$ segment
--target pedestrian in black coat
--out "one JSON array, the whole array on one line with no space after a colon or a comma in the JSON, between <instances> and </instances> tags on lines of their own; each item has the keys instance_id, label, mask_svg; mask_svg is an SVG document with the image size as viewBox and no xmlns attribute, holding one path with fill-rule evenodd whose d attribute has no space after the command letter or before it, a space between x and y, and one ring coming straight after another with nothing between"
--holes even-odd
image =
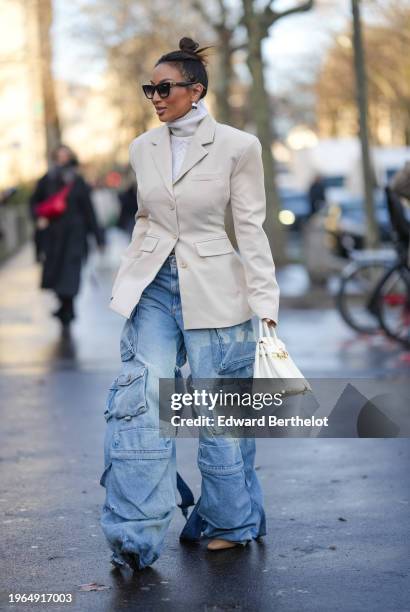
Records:
<instances>
[{"instance_id":1,"label":"pedestrian in black coat","mask_svg":"<svg viewBox=\"0 0 410 612\"><path fill-rule=\"evenodd\" d=\"M310 214L312 215L322 208L326 201L326 191L323 179L320 175L316 175L314 179L309 188L308 196L310 204Z\"/></svg>"},{"instance_id":2,"label":"pedestrian in black coat","mask_svg":"<svg viewBox=\"0 0 410 612\"><path fill-rule=\"evenodd\" d=\"M131 237L133 229L135 225L135 216L138 210L137 193L137 189L134 181L127 189L119 193L119 199L121 207L119 218L117 222L117 226L124 231Z\"/></svg>"},{"instance_id":3,"label":"pedestrian in black coat","mask_svg":"<svg viewBox=\"0 0 410 612\"><path fill-rule=\"evenodd\" d=\"M63 325L67 326L75 316L73 301L79 290L80 282L81 268L88 254L88 235L93 234L100 249L104 246L104 233L98 224L90 196L90 188L79 172L77 159L73 152L66 145L60 145L54 155L55 165L38 182L30 200L31 214L36 224L35 239L37 258L42 264L41 288L53 290L59 299L61 307L53 314L58 317ZM36 205L70 184L71 189L67 198L67 209L62 215L51 220L36 217L35 210Z\"/></svg>"}]
</instances>

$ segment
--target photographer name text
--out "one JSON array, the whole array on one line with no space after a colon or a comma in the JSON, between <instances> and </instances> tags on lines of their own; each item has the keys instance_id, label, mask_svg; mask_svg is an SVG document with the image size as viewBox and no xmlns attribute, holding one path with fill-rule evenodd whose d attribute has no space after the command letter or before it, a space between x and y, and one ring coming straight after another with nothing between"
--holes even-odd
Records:
<instances>
[{"instance_id":1,"label":"photographer name text","mask_svg":"<svg viewBox=\"0 0 410 612\"><path fill-rule=\"evenodd\" d=\"M185 418L179 415L174 414L171 418L171 425L177 427L214 427L215 425L219 427L313 427L328 427L328 417L319 418L313 416L309 418L304 418L297 416L282 418L272 415L261 415L257 417L247 417L243 418L239 417L220 415L216 417L206 416L201 416L190 418Z\"/></svg>"}]
</instances>

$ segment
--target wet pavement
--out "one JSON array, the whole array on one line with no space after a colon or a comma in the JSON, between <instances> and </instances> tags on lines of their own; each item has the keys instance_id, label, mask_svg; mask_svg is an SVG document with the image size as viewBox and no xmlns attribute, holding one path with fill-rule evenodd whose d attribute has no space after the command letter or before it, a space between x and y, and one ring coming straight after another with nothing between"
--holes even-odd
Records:
<instances>
[{"instance_id":1,"label":"wet pavement","mask_svg":"<svg viewBox=\"0 0 410 612\"><path fill-rule=\"evenodd\" d=\"M110 267L93 271L90 265L84 271L84 286L76 304L79 316L69 338L61 338L58 323L48 315L55 305L52 295L37 290L39 272L28 246L0 269L2 292L0 297L1 477L0 505L2 533L1 609L98 611L135 610L182 610L343 611L396 612L410 610L408 573L409 567L409 439L264 439L258 441L258 473L265 491L268 537L243 549L210 554L203 545L182 546L177 539L184 522L181 513L175 514L163 555L152 567L140 573L113 570L109 562L110 554L99 526L99 514L105 492L98 483L103 465L104 406L107 389L119 368L119 336L124 320L108 308L113 271ZM282 296L279 331L296 363L307 376L348 377L408 374L409 365L401 348L382 336L359 338L343 324L329 302L301 309L294 307L301 271L293 267L279 274ZM178 468L198 495L200 479L196 464L196 440L180 439L178 443ZM73 604L7 604L9 593L73 593ZM108 588L96 591L81 591L79 586L94 583Z\"/></svg>"}]
</instances>

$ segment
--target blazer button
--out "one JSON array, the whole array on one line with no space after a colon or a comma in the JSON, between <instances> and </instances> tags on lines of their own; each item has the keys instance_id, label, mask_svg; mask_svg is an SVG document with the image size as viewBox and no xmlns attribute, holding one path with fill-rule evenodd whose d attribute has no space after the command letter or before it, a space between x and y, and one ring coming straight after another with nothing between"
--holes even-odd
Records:
<instances>
[{"instance_id":1,"label":"blazer button","mask_svg":"<svg viewBox=\"0 0 410 612\"><path fill-rule=\"evenodd\" d=\"M182 268L187 268L187 264L185 262L181 262L181 264L180 264Z\"/></svg>"},{"instance_id":2,"label":"blazer button","mask_svg":"<svg viewBox=\"0 0 410 612\"><path fill-rule=\"evenodd\" d=\"M177 235L176 234L172 234L172 236L175 240L177 237Z\"/></svg>"},{"instance_id":3,"label":"blazer button","mask_svg":"<svg viewBox=\"0 0 410 612\"><path fill-rule=\"evenodd\" d=\"M169 206L170 210L174 210L175 208L175 206L173 205L171 205Z\"/></svg>"}]
</instances>

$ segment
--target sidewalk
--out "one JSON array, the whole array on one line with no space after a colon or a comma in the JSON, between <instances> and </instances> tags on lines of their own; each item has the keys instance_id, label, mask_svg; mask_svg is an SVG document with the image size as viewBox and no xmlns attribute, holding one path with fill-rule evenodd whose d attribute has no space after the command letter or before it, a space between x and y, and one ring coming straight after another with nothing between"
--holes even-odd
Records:
<instances>
[{"instance_id":1,"label":"sidewalk","mask_svg":"<svg viewBox=\"0 0 410 612\"><path fill-rule=\"evenodd\" d=\"M177 538L184 521L178 510L162 557L150 568L139 574L114 572L109 562L110 554L98 522L104 492L98 481L103 468L104 405L107 389L119 367L119 336L124 320L108 308L113 270L94 276L86 269L83 290L77 302L78 317L70 341L60 339L58 323L47 314L55 307L52 296L37 290L38 274L29 246L0 269L1 371L2 424L1 439L2 492L0 498L4 563L0 590L3 598L9 593L74 593L74 605L43 604L42 610L71 610L79 612L223 610L307 612L350 611L359 612L410 611L408 576L409 489L408 484L409 444L407 439L268 439L258 440L258 473L265 491L268 535L261 544L254 543L245 549L210 554L203 546L181 546ZM401 360L402 349L382 337L364 341L356 337L330 308L302 310L287 309L285 294L280 313L280 334L297 364L307 376L383 375L409 369ZM196 465L196 440L179 439L178 462L183 475L199 495L200 478ZM5 599L0 609L39 610L38 604L9 606ZM89 592L79 591L79 584L103 584L107 589Z\"/></svg>"},{"instance_id":2,"label":"sidewalk","mask_svg":"<svg viewBox=\"0 0 410 612\"><path fill-rule=\"evenodd\" d=\"M4 288L0 298L1 341L5 348L0 353L0 364L1 368L52 369L63 367L82 369L114 370L119 359L119 335L125 320L108 308L112 283L117 267L93 272L91 265L84 269L82 290L76 301L76 309L80 315L73 325L71 342L61 342L58 322L49 314L57 305L51 292L38 291L40 269L33 261L31 246L25 246L22 251L0 268L0 277ZM309 290L305 291L307 283L302 266L291 265L278 273L281 295L278 332L286 344L291 355L306 376L372 376L389 373L405 373L410 371L409 365L404 362L402 347L382 334L370 337L358 335L347 327L333 307L330 298L313 309L314 298Z\"/></svg>"}]
</instances>

